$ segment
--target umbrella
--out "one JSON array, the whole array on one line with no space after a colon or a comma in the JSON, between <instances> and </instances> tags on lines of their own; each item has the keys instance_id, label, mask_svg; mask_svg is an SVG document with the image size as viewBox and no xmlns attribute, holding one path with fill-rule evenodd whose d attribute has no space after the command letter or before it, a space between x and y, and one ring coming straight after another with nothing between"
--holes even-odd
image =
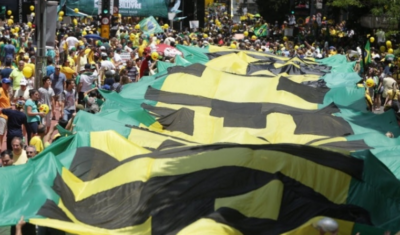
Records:
<instances>
[{"instance_id":1,"label":"umbrella","mask_svg":"<svg viewBox=\"0 0 400 235\"><path fill-rule=\"evenodd\" d=\"M98 36L100 35L94 34L90 34L83 36L87 39L102 40L102 37Z\"/></svg>"},{"instance_id":2,"label":"umbrella","mask_svg":"<svg viewBox=\"0 0 400 235\"><path fill-rule=\"evenodd\" d=\"M165 56L166 57L174 57L178 55L183 56L183 53L176 48L168 45L166 44L160 44L156 45L156 50L161 56L161 54ZM149 47L148 50L151 50Z\"/></svg>"}]
</instances>

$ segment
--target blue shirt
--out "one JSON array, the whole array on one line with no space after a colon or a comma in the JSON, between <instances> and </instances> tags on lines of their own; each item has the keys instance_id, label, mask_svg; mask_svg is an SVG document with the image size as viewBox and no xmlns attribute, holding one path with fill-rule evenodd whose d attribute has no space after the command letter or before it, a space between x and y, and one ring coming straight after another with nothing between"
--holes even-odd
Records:
<instances>
[{"instance_id":1,"label":"blue shirt","mask_svg":"<svg viewBox=\"0 0 400 235\"><path fill-rule=\"evenodd\" d=\"M14 69L9 68L6 68L2 69L0 73L2 79L3 78L9 78L9 76L13 70Z\"/></svg>"},{"instance_id":2,"label":"blue shirt","mask_svg":"<svg viewBox=\"0 0 400 235\"><path fill-rule=\"evenodd\" d=\"M31 108L31 112L34 113L39 113L37 105L33 100L29 99L25 102L24 110L27 117L27 123L38 122L40 122L40 117L39 115L31 116L27 115L27 107L30 106Z\"/></svg>"},{"instance_id":3,"label":"blue shirt","mask_svg":"<svg viewBox=\"0 0 400 235\"><path fill-rule=\"evenodd\" d=\"M10 44L8 44L4 46L5 56L7 58L13 58L15 53L15 49L14 45Z\"/></svg>"},{"instance_id":4,"label":"blue shirt","mask_svg":"<svg viewBox=\"0 0 400 235\"><path fill-rule=\"evenodd\" d=\"M64 88L64 83L65 83L67 79L65 75L65 74L60 72L58 76L54 73L51 75L50 76L51 82L52 82L51 86L53 90L55 95L57 96L61 94L63 92Z\"/></svg>"},{"instance_id":5,"label":"blue shirt","mask_svg":"<svg viewBox=\"0 0 400 235\"><path fill-rule=\"evenodd\" d=\"M7 135L10 136L17 136L21 137L23 136L22 129L22 125L25 125L26 127L27 122L27 118L25 114L22 112L18 110L8 109L3 109L2 112L4 114L7 116L8 116L7 127Z\"/></svg>"},{"instance_id":6,"label":"blue shirt","mask_svg":"<svg viewBox=\"0 0 400 235\"><path fill-rule=\"evenodd\" d=\"M52 65L48 65L46 68L46 75L49 76L55 72L55 67Z\"/></svg>"}]
</instances>

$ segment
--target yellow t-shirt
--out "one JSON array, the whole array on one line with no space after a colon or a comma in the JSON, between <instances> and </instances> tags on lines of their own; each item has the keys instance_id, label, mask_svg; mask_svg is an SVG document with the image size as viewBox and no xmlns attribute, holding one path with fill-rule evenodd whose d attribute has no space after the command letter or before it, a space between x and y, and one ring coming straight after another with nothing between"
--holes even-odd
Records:
<instances>
[{"instance_id":1,"label":"yellow t-shirt","mask_svg":"<svg viewBox=\"0 0 400 235\"><path fill-rule=\"evenodd\" d=\"M89 49L87 49L86 48L85 53L87 56L88 61L90 64L94 64L95 63L94 58L94 54L93 50Z\"/></svg>"},{"instance_id":2,"label":"yellow t-shirt","mask_svg":"<svg viewBox=\"0 0 400 235\"><path fill-rule=\"evenodd\" d=\"M398 96L400 95L400 90L396 90L396 94L394 96L393 91L392 89L387 92L387 97L389 97L389 99L394 100L398 100Z\"/></svg>"},{"instance_id":3,"label":"yellow t-shirt","mask_svg":"<svg viewBox=\"0 0 400 235\"><path fill-rule=\"evenodd\" d=\"M75 74L75 70L74 70L71 68L67 66L62 66L60 71L65 74L67 79L72 79L74 74Z\"/></svg>"},{"instance_id":4,"label":"yellow t-shirt","mask_svg":"<svg viewBox=\"0 0 400 235\"><path fill-rule=\"evenodd\" d=\"M41 136L35 136L33 137L32 137L29 143L29 145L35 146L37 153L39 153L43 151L44 150L44 146L42 141L40 137Z\"/></svg>"},{"instance_id":5,"label":"yellow t-shirt","mask_svg":"<svg viewBox=\"0 0 400 235\"><path fill-rule=\"evenodd\" d=\"M25 164L28 160L27 155L25 150L22 150L21 154L19 155L15 155L13 152L13 161L14 161L13 165L20 165Z\"/></svg>"}]
</instances>

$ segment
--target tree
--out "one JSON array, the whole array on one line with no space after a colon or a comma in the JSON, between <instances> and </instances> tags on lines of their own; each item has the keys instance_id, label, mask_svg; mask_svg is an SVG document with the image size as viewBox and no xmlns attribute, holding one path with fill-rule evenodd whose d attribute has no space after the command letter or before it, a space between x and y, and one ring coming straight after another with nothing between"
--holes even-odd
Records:
<instances>
[{"instance_id":1,"label":"tree","mask_svg":"<svg viewBox=\"0 0 400 235\"><path fill-rule=\"evenodd\" d=\"M400 19L400 1L392 0L328 0L328 5L335 7L344 8L346 9L350 7L353 8L368 9L370 14L377 16L384 16L391 21L393 25L397 25Z\"/></svg>"},{"instance_id":2,"label":"tree","mask_svg":"<svg viewBox=\"0 0 400 235\"><path fill-rule=\"evenodd\" d=\"M256 4L258 5L259 12L267 22L273 22L278 21L282 22L283 20L287 20L287 16L290 12L290 8L286 7L290 4L290 0L276 0L272 2L273 1L260 0L256 0Z\"/></svg>"}]
</instances>

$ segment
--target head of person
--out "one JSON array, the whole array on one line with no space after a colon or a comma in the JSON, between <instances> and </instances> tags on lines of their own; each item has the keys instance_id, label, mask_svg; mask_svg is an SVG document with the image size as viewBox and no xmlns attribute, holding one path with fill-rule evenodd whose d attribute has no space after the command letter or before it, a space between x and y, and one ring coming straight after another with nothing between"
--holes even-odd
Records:
<instances>
[{"instance_id":1,"label":"head of person","mask_svg":"<svg viewBox=\"0 0 400 235\"><path fill-rule=\"evenodd\" d=\"M388 132L384 135L386 135L386 137L390 138L394 138L394 134L392 132Z\"/></svg>"},{"instance_id":2,"label":"head of person","mask_svg":"<svg viewBox=\"0 0 400 235\"><path fill-rule=\"evenodd\" d=\"M52 57L48 56L47 59L47 64L49 65L53 64L53 60Z\"/></svg>"},{"instance_id":3,"label":"head of person","mask_svg":"<svg viewBox=\"0 0 400 235\"><path fill-rule=\"evenodd\" d=\"M131 82L131 81L129 77L125 75L124 75L121 77L120 84L125 85L123 84L127 84Z\"/></svg>"},{"instance_id":4,"label":"head of person","mask_svg":"<svg viewBox=\"0 0 400 235\"><path fill-rule=\"evenodd\" d=\"M133 66L133 61L131 60L127 60L126 65L127 68L132 68Z\"/></svg>"},{"instance_id":5,"label":"head of person","mask_svg":"<svg viewBox=\"0 0 400 235\"><path fill-rule=\"evenodd\" d=\"M18 100L15 105L16 109L18 110L22 110L25 104L25 101L23 100Z\"/></svg>"},{"instance_id":6,"label":"head of person","mask_svg":"<svg viewBox=\"0 0 400 235\"><path fill-rule=\"evenodd\" d=\"M29 97L34 101L35 101L39 100L40 96L39 98L39 93L36 89L33 89L29 90Z\"/></svg>"},{"instance_id":7,"label":"head of person","mask_svg":"<svg viewBox=\"0 0 400 235\"><path fill-rule=\"evenodd\" d=\"M11 59L7 59L5 62L5 66L8 67L10 67L12 63L12 60Z\"/></svg>"},{"instance_id":8,"label":"head of person","mask_svg":"<svg viewBox=\"0 0 400 235\"><path fill-rule=\"evenodd\" d=\"M74 89L75 87L75 82L72 80L67 80L66 83L66 89L70 91Z\"/></svg>"},{"instance_id":9,"label":"head of person","mask_svg":"<svg viewBox=\"0 0 400 235\"><path fill-rule=\"evenodd\" d=\"M11 142L12 151L17 154L21 152L23 148L23 143L21 138L19 137L14 137Z\"/></svg>"},{"instance_id":10,"label":"head of person","mask_svg":"<svg viewBox=\"0 0 400 235\"><path fill-rule=\"evenodd\" d=\"M44 76L42 80L43 82L43 87L48 88L51 86L51 80L49 76Z\"/></svg>"},{"instance_id":11,"label":"head of person","mask_svg":"<svg viewBox=\"0 0 400 235\"><path fill-rule=\"evenodd\" d=\"M9 87L11 84L11 79L7 78L3 78L2 81L2 86L3 90L8 91Z\"/></svg>"},{"instance_id":12,"label":"head of person","mask_svg":"<svg viewBox=\"0 0 400 235\"><path fill-rule=\"evenodd\" d=\"M42 137L46 134L46 126L42 124L39 124L38 129L38 135Z\"/></svg>"},{"instance_id":13,"label":"head of person","mask_svg":"<svg viewBox=\"0 0 400 235\"><path fill-rule=\"evenodd\" d=\"M24 67L25 63L23 60L20 60L18 63L18 70L22 71Z\"/></svg>"},{"instance_id":14,"label":"head of person","mask_svg":"<svg viewBox=\"0 0 400 235\"><path fill-rule=\"evenodd\" d=\"M27 158L30 159L36 156L37 155L37 151L35 146L30 145L26 147L26 150Z\"/></svg>"},{"instance_id":15,"label":"head of person","mask_svg":"<svg viewBox=\"0 0 400 235\"><path fill-rule=\"evenodd\" d=\"M59 75L61 70L61 66L60 65L56 65L55 68L55 74L58 75Z\"/></svg>"},{"instance_id":16,"label":"head of person","mask_svg":"<svg viewBox=\"0 0 400 235\"><path fill-rule=\"evenodd\" d=\"M23 91L25 91L27 87L27 83L26 79L21 79L20 84L20 89Z\"/></svg>"},{"instance_id":17,"label":"head of person","mask_svg":"<svg viewBox=\"0 0 400 235\"><path fill-rule=\"evenodd\" d=\"M36 57L35 56L31 56L30 58L30 62L34 64L36 60Z\"/></svg>"},{"instance_id":18,"label":"head of person","mask_svg":"<svg viewBox=\"0 0 400 235\"><path fill-rule=\"evenodd\" d=\"M0 157L2 162L2 165L6 167L7 166L12 166L13 164L13 155L12 151L8 150L5 150L0 153Z\"/></svg>"}]
</instances>

